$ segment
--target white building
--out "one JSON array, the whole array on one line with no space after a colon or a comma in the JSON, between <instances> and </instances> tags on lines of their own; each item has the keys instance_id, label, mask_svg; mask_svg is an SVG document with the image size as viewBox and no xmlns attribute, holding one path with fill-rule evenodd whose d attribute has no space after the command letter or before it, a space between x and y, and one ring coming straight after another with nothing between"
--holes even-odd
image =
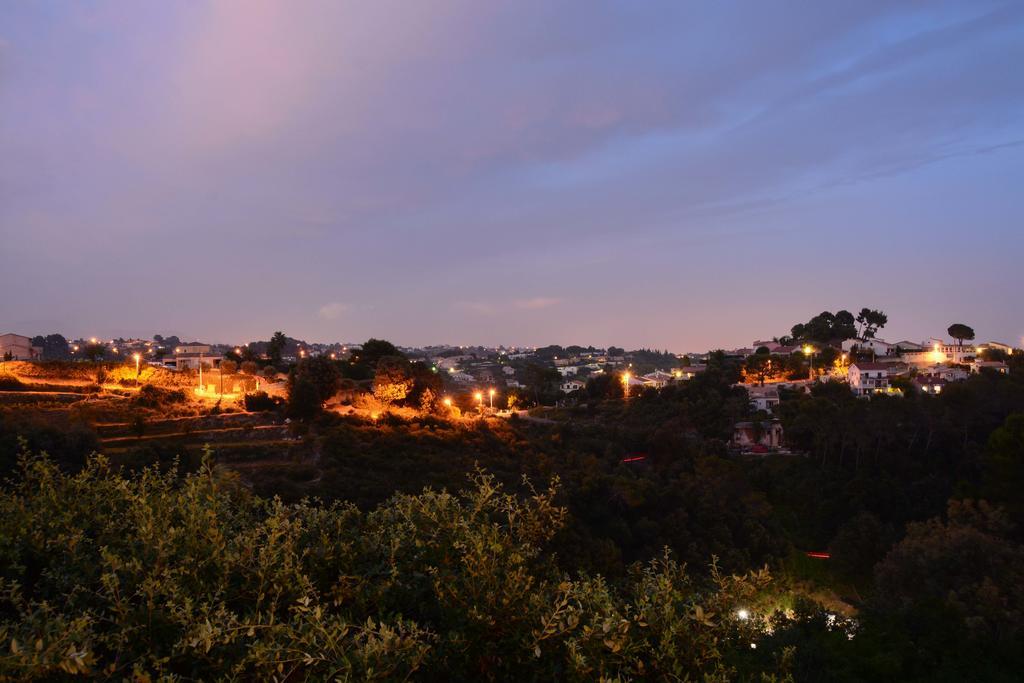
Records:
<instances>
[{"instance_id":1,"label":"white building","mask_svg":"<svg viewBox=\"0 0 1024 683\"><path fill-rule=\"evenodd\" d=\"M182 345L175 348L173 356L164 359L164 364L177 370L198 370L201 365L208 368L214 368L222 359L218 354L213 353L211 345L195 344Z\"/></svg>"},{"instance_id":2,"label":"white building","mask_svg":"<svg viewBox=\"0 0 1024 683\"><path fill-rule=\"evenodd\" d=\"M748 395L752 406L756 410L760 410L768 412L773 412L780 402L778 388L771 386L753 386L747 388Z\"/></svg>"},{"instance_id":3,"label":"white building","mask_svg":"<svg viewBox=\"0 0 1024 683\"><path fill-rule=\"evenodd\" d=\"M675 377L672 373L656 370L656 371L642 376L642 379L647 381L649 385L658 388L662 388L675 379Z\"/></svg>"},{"instance_id":4,"label":"white building","mask_svg":"<svg viewBox=\"0 0 1024 683\"><path fill-rule=\"evenodd\" d=\"M31 344L31 338L25 336L12 333L0 334L0 360L6 359L17 360L29 360L41 358L42 354L42 348Z\"/></svg>"},{"instance_id":5,"label":"white building","mask_svg":"<svg viewBox=\"0 0 1024 683\"><path fill-rule=\"evenodd\" d=\"M560 390L564 393L571 393L583 389L587 385L583 381L576 379L567 379L560 384Z\"/></svg>"},{"instance_id":6,"label":"white building","mask_svg":"<svg viewBox=\"0 0 1024 683\"><path fill-rule=\"evenodd\" d=\"M920 366L924 366L949 363L958 364L971 364L977 356L977 348L972 345L946 344L938 340L933 340L931 344L917 350L905 350L900 354L903 361Z\"/></svg>"},{"instance_id":7,"label":"white building","mask_svg":"<svg viewBox=\"0 0 1024 683\"><path fill-rule=\"evenodd\" d=\"M872 352L877 356L883 356L888 355L895 351L895 345L888 343L881 339L863 339L851 338L843 341L841 346L843 351L849 353L856 349L862 352Z\"/></svg>"},{"instance_id":8,"label":"white building","mask_svg":"<svg viewBox=\"0 0 1024 683\"><path fill-rule=\"evenodd\" d=\"M910 351L919 351L925 348L925 345L907 340L902 340L893 344L897 352Z\"/></svg>"},{"instance_id":9,"label":"white building","mask_svg":"<svg viewBox=\"0 0 1024 683\"><path fill-rule=\"evenodd\" d=\"M694 365L677 368L674 368L670 371L676 380L689 380L706 371L706 365Z\"/></svg>"},{"instance_id":10,"label":"white building","mask_svg":"<svg viewBox=\"0 0 1024 683\"><path fill-rule=\"evenodd\" d=\"M759 448L764 451L782 447L784 442L783 426L778 419L765 422L740 422L735 424L732 442L733 446L740 448Z\"/></svg>"},{"instance_id":11,"label":"white building","mask_svg":"<svg viewBox=\"0 0 1024 683\"><path fill-rule=\"evenodd\" d=\"M454 369L457 370L459 366L465 362L473 359L473 357L468 355L459 355L433 359L436 366L441 370L449 371Z\"/></svg>"},{"instance_id":12,"label":"white building","mask_svg":"<svg viewBox=\"0 0 1024 683\"><path fill-rule=\"evenodd\" d=\"M921 392L929 394L939 394L949 382L941 377L929 375L918 375L914 380L914 384Z\"/></svg>"},{"instance_id":13,"label":"white building","mask_svg":"<svg viewBox=\"0 0 1024 683\"><path fill-rule=\"evenodd\" d=\"M848 382L853 393L858 396L866 396L878 393L893 393L890 381L891 377L892 364L884 363L875 363L859 362L850 365L848 373Z\"/></svg>"},{"instance_id":14,"label":"white building","mask_svg":"<svg viewBox=\"0 0 1024 683\"><path fill-rule=\"evenodd\" d=\"M1009 355L1013 353L1013 347L1003 343L992 341L990 341L979 345L979 349L989 349L1001 351Z\"/></svg>"},{"instance_id":15,"label":"white building","mask_svg":"<svg viewBox=\"0 0 1024 683\"><path fill-rule=\"evenodd\" d=\"M979 373L985 370L993 371L1002 374L1009 374L1009 369L1006 363L1002 361L983 361L977 360L971 366L972 372Z\"/></svg>"},{"instance_id":16,"label":"white building","mask_svg":"<svg viewBox=\"0 0 1024 683\"><path fill-rule=\"evenodd\" d=\"M4 335L0 335L0 359L7 358L9 354L11 360L31 360L35 358L41 358L43 354L43 349L39 346L33 346L31 338L9 332Z\"/></svg>"}]
</instances>

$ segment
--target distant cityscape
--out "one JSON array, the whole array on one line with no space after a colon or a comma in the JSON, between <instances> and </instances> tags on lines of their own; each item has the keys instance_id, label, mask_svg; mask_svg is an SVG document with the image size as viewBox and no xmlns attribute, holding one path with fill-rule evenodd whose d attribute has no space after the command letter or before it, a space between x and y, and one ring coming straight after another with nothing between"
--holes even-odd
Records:
<instances>
[{"instance_id":1,"label":"distant cityscape","mask_svg":"<svg viewBox=\"0 0 1024 683\"><path fill-rule=\"evenodd\" d=\"M706 371L712 356L742 364L741 384L747 388L753 407L771 414L779 402L779 390L808 390L815 381L844 381L855 395L898 394L912 388L925 393L939 393L949 384L981 372L1008 373L1007 357L1019 351L1013 345L997 341L973 342L974 331L964 325L966 338L954 339L932 337L919 341L904 340L892 342L874 336L875 330L856 336L807 342L790 337L756 340L744 347L683 353L645 349L628 351L621 347L567 346L550 345L545 347L435 345L424 347L396 347L409 362L427 367L455 391L471 391L480 387L506 391L525 391L537 383L537 367L548 371L548 380L567 401L584 395L589 381L614 375L628 394L690 380ZM236 345L208 343L157 334L150 338L66 338L59 334L30 336L10 333L0 335L0 354L4 360L127 361L177 372L200 371L199 388L203 389L202 371L207 371L206 382L223 387L218 372L223 361L254 364L264 380L264 388L283 382L288 376L278 370L281 363L294 364L306 358L326 358L344 363L363 350L361 342L311 343L277 334L277 341L252 341Z\"/></svg>"}]
</instances>

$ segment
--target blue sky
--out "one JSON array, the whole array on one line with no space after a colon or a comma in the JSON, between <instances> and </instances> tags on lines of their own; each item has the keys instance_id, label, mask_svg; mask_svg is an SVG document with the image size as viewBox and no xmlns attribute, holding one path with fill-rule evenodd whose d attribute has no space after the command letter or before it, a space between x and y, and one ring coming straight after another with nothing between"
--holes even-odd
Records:
<instances>
[{"instance_id":1,"label":"blue sky","mask_svg":"<svg viewBox=\"0 0 1024 683\"><path fill-rule=\"evenodd\" d=\"M952 321L972 324L981 338L1021 343L1024 327L1021 214L1024 204L1024 3L972 2L607 3L591 2L194 2L3 3L0 7L0 284L0 327L26 333L113 336L159 333L226 341L266 338L275 328L309 340L358 340L377 335L403 343L609 344L690 350L747 344L827 309L880 307L890 315L886 338L939 336Z\"/></svg>"}]
</instances>

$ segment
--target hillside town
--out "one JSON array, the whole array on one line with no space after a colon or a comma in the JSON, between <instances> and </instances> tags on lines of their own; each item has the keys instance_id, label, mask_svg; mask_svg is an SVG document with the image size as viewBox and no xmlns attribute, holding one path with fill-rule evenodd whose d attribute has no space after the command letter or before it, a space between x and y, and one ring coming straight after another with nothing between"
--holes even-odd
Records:
<instances>
[{"instance_id":1,"label":"hillside town","mask_svg":"<svg viewBox=\"0 0 1024 683\"><path fill-rule=\"evenodd\" d=\"M454 346L396 347L377 339L366 344L384 346L383 355L401 356L410 376L418 374L428 376L433 395L444 396L448 406L460 400L472 411L506 416L552 407L578 406L607 396L611 388L627 399L690 381L706 372L710 365L732 364L740 371L734 386L747 392L751 420L736 422L731 445L747 453L786 451L786 439L777 411L787 396L805 394L823 383L846 387L855 397L901 396L909 392L935 395L977 373L1009 374L1008 359L1022 351L1009 344L995 341L975 342L974 329L959 323L950 326L945 337L889 342L876 335L887 319L881 312L863 309L858 317L844 311L820 314L805 325L794 325L791 335L752 342L748 347L684 353L614 347L575 346L517 347ZM296 367L318 358L338 366L344 383L326 405L347 411L360 394L373 395L381 379L359 368L364 343L308 343L277 332L268 341L250 341L239 345L185 341L177 337L99 339L95 337L67 339L58 334L31 337L12 333L0 334L0 353L5 361L125 362L139 373L144 366L187 376L197 398L213 401L240 400L257 392L278 400L286 400Z\"/></svg>"}]
</instances>

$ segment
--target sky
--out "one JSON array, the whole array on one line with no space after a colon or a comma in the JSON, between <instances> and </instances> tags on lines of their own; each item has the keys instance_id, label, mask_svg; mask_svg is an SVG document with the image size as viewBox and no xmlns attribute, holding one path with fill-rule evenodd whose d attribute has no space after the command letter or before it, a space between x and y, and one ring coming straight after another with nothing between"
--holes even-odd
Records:
<instances>
[{"instance_id":1,"label":"sky","mask_svg":"<svg viewBox=\"0 0 1024 683\"><path fill-rule=\"evenodd\" d=\"M973 325L980 341L1022 342L1024 319L1024 2L948 1L659 2L287 1L164 2L139 0L78 2L0 2L0 332L102 337L167 335L229 343L268 338L275 329L308 341L359 341L374 336L403 344L589 344L693 350L739 346L778 334L824 310L882 308L891 322L878 336L892 340L941 336L953 321Z\"/></svg>"}]
</instances>

